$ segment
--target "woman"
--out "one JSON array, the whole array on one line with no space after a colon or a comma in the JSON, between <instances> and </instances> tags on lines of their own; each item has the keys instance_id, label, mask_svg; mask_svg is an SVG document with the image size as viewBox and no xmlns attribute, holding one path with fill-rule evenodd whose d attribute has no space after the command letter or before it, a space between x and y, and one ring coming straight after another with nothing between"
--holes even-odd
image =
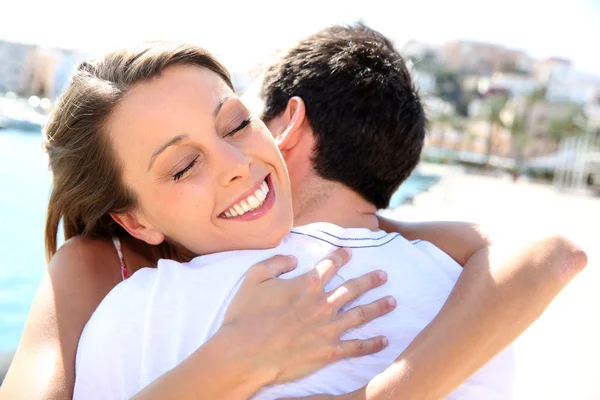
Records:
<instances>
[{"instance_id":1,"label":"woman","mask_svg":"<svg viewBox=\"0 0 600 400\"><path fill-rule=\"evenodd\" d=\"M273 146L269 134L260 122L250 118L243 106L232 93L232 86L224 69L206 53L196 48L183 47L170 50L172 65L183 64L200 66L205 74L212 75L211 84L215 90L230 93L232 97L220 104L225 114L218 127L220 135L211 137L215 145L236 147L237 133L248 133L242 140L245 146L252 145L259 164L272 174L272 186L279 199L270 218L253 226L254 230L267 235L254 237L245 232L220 230L218 224L211 232L197 231L211 204L207 203L194 215L183 214L193 209L187 202L210 196L210 187L199 185L203 192L186 192L173 184L193 171L199 159L189 154L177 154L180 160L157 160L156 189L147 181L142 196L124 185L123 181L134 187L135 181L123 177L133 172L121 169L119 156L112 151L124 137L111 136L117 131L126 132L126 118L119 120L119 105L125 96L134 96L136 87L148 81L165 67L159 63L140 65L137 77L124 75L119 79L102 73L111 70L107 65L83 64L74 80L72 87L81 88L68 91L56 111L61 114L48 127L49 138L48 149L55 178L48 219L47 241L50 254L55 251L57 223L62 217L67 238L79 235L101 238L96 240L80 239L69 242L59 259L60 250L50 263L72 273L67 275L68 288L51 289L52 282L45 282L46 290L52 290L59 295L77 295L78 303L68 305L75 308L76 320L65 324L68 331L66 357L56 374L52 366L50 375L63 379L57 391L67 395L72 388L72 366L75 344L85 322L99 301L118 280L120 274L118 256L110 249L112 236L120 236L124 242L125 271L131 272L138 267L154 264L159 255L184 260L195 254L233 249L243 246L254 248L273 246L291 226L288 186L285 169ZM203 363L196 362L191 358L162 381L167 383L156 390L158 392ZM135 63L126 65L126 60L117 56L106 60L117 70L135 70ZM148 247L130 238L120 229L115 220L128 227L138 238L155 247ZM162 52L159 45L139 51L139 60ZM176 215L161 211L161 207L170 206L169 200L179 203L180 214ZM464 246L460 251L464 257L488 243L480 241L477 246ZM189 117L196 124L203 123L192 114L178 116L183 122ZM18 376L18 364L7 378L7 383L18 381L11 374ZM81 102L84 89L93 101ZM49 321L48 326L61 326L60 321ZM106 260L116 266L111 271L106 266ZM114 82L104 85L96 85L98 78L105 82ZM82 293L73 292L78 285L85 289ZM50 335L62 336L54 327ZM292 367L289 372L292 377L299 374ZM212 353L199 351L199 358ZM205 111L208 104L197 104ZM189 178L187 187L194 191L199 189L190 186ZM45 293L42 297L51 298L52 294ZM96 261L96 256L103 256L101 262ZM144 104L133 102L133 108ZM309 365L311 371L320 365ZM300 373L309 372L302 366ZM56 337L46 341L56 343ZM114 123L125 124L115 128ZM55 310L54 319L60 319ZM166 240L167 244L158 248Z\"/></svg>"}]
</instances>

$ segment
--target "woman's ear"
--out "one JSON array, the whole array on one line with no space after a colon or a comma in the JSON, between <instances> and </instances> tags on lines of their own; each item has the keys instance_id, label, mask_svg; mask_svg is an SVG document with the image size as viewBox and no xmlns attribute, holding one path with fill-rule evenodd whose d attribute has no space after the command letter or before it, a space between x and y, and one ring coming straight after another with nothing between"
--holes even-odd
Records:
<instances>
[{"instance_id":1,"label":"woman's ear","mask_svg":"<svg viewBox=\"0 0 600 400\"><path fill-rule=\"evenodd\" d=\"M130 235L151 245L158 245L164 241L164 235L148 224L144 224L132 213L112 213L110 214L114 221L124 228Z\"/></svg>"},{"instance_id":2,"label":"woman's ear","mask_svg":"<svg viewBox=\"0 0 600 400\"><path fill-rule=\"evenodd\" d=\"M301 97L295 96L290 99L282 115L284 127L283 131L275 137L275 141L279 149L282 153L295 147L300 139L302 132L301 128L305 122L306 116L306 112L305 105Z\"/></svg>"}]
</instances>

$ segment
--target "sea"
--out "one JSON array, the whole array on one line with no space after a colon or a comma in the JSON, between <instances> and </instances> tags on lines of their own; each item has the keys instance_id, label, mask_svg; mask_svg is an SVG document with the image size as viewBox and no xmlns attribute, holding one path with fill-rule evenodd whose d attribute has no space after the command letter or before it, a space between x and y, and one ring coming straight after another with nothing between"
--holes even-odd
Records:
<instances>
[{"instance_id":1,"label":"sea","mask_svg":"<svg viewBox=\"0 0 600 400\"><path fill-rule=\"evenodd\" d=\"M12 129L0 129L0 353L9 353L15 350L19 342L31 304L45 271L46 265L44 249L44 227L47 203L50 191L51 179L46 156L42 148L43 138L40 131L20 131ZM417 170L400 188L393 196L390 207L398 207L418 193L425 190L437 181L437 177L422 175Z\"/></svg>"}]
</instances>

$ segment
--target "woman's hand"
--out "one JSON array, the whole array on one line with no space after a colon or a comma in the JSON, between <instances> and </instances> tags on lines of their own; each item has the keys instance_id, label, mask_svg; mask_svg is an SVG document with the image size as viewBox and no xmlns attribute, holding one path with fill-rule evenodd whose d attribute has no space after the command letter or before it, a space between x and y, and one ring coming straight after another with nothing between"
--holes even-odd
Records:
<instances>
[{"instance_id":1,"label":"woman's hand","mask_svg":"<svg viewBox=\"0 0 600 400\"><path fill-rule=\"evenodd\" d=\"M323 293L324 286L349 259L349 252L337 249L309 272L291 279L276 279L282 274L294 269L297 263L293 257L277 256L257 264L249 269L240 288L230 304L221 327L211 338L179 365L142 390L133 398L143 400L171 398L184 399L206 399L235 400L249 398L266 385L294 380L342 358L374 353L384 348L388 341L383 336L366 340L340 341L341 333L387 313L395 307L394 299L390 297L340 313L342 307L369 290L383 284L387 278L381 271L375 271L349 281L329 293Z\"/></svg>"},{"instance_id":2,"label":"woman's hand","mask_svg":"<svg viewBox=\"0 0 600 400\"><path fill-rule=\"evenodd\" d=\"M281 275L294 269L297 261L293 257L277 256L253 266L248 272L238 292L228 308L221 330L240 332L239 341L244 344L243 356L252 358L260 369L270 371L273 383L287 382L304 376L342 358L360 356L380 351L387 345L387 339L381 336L364 340L340 341L340 335L345 331L363 324L387 313L396 308L393 297L386 297L367 305L359 306L344 312L339 312L342 307L368 291L383 284L388 279L384 271L375 271L348 281L331 292L324 293L324 286L348 260L350 256L349 250L340 249L333 252L309 272L291 279L276 279Z\"/></svg>"}]
</instances>

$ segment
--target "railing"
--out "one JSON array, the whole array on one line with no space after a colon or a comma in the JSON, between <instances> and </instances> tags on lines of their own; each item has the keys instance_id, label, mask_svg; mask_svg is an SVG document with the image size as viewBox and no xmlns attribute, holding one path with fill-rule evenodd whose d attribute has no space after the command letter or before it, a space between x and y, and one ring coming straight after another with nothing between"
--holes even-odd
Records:
<instances>
[{"instance_id":1,"label":"railing","mask_svg":"<svg viewBox=\"0 0 600 400\"><path fill-rule=\"evenodd\" d=\"M554 176L554 186L559 189L584 190L587 186L588 177L594 174L600 174L600 139L597 135L596 130L592 129L586 135L574 137L569 137L562 140L559 147L559 154L570 155L563 158L556 166Z\"/></svg>"}]
</instances>

